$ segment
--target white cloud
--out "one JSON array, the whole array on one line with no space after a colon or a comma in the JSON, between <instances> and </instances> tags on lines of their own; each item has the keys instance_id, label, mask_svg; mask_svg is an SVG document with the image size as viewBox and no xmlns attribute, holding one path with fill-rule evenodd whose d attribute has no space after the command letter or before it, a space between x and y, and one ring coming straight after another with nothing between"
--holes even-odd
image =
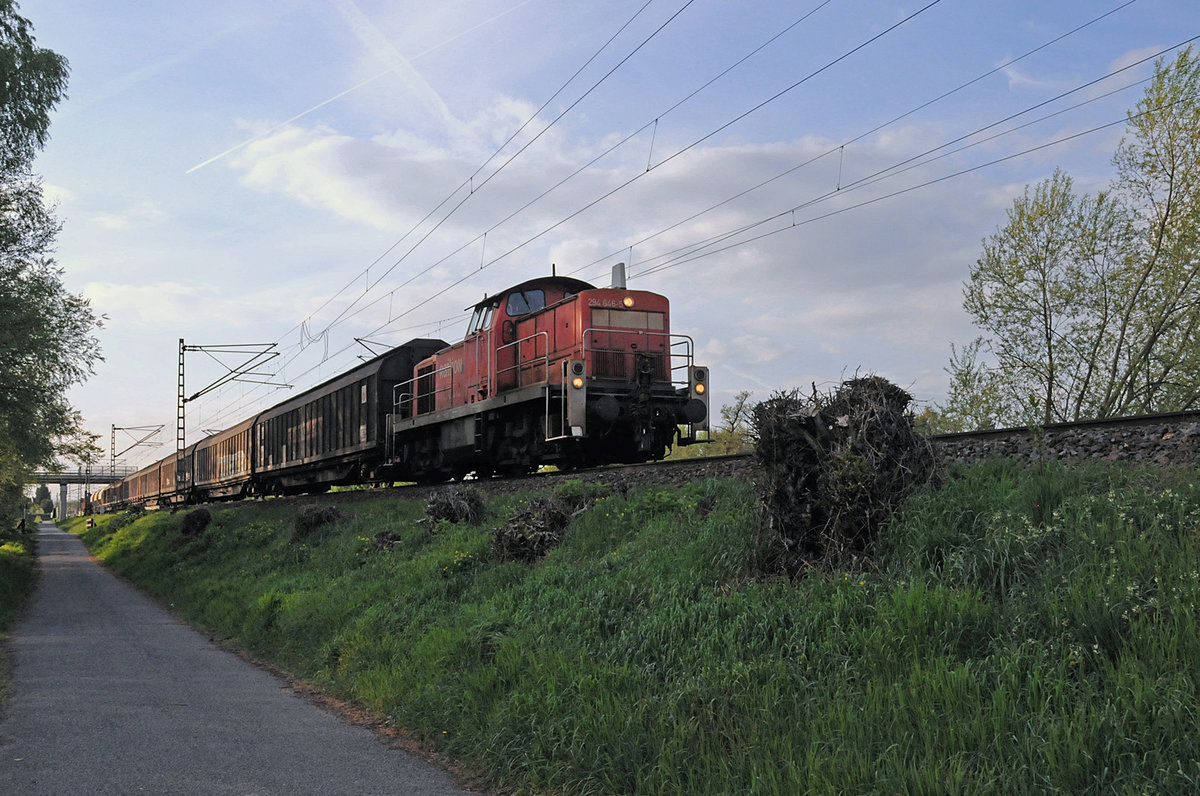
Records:
<instances>
[{"instance_id":1,"label":"white cloud","mask_svg":"<svg viewBox=\"0 0 1200 796\"><path fill-rule=\"evenodd\" d=\"M183 329L201 324L215 332L289 323L295 318L296 296L292 291L285 292L270 286L241 291L233 295L212 283L164 281L127 284L112 282L90 282L81 291L91 300L94 307L108 316L110 326L126 330Z\"/></svg>"},{"instance_id":2,"label":"white cloud","mask_svg":"<svg viewBox=\"0 0 1200 796\"><path fill-rule=\"evenodd\" d=\"M43 182L41 188L42 188L43 202L48 206L63 205L76 200L76 194L69 189L63 186L51 183Z\"/></svg>"},{"instance_id":3,"label":"white cloud","mask_svg":"<svg viewBox=\"0 0 1200 796\"><path fill-rule=\"evenodd\" d=\"M1055 77L1034 77L1014 66L1007 66L1001 70L1008 80L1009 91L1020 92L1056 93L1073 87L1076 82L1073 78Z\"/></svg>"},{"instance_id":4,"label":"white cloud","mask_svg":"<svg viewBox=\"0 0 1200 796\"><path fill-rule=\"evenodd\" d=\"M97 213L90 216L90 222L102 229L113 231L137 229L160 224L168 219L168 214L159 206L155 203L150 201L143 201L132 204L119 213Z\"/></svg>"}]
</instances>

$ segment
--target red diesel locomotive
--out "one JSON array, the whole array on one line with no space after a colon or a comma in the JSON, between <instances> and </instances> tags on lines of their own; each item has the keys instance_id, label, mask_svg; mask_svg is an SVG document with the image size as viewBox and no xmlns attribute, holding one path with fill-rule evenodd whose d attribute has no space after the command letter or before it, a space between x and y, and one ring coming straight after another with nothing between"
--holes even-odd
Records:
<instances>
[{"instance_id":1,"label":"red diesel locomotive","mask_svg":"<svg viewBox=\"0 0 1200 796\"><path fill-rule=\"evenodd\" d=\"M528 281L477 303L464 340L417 363L413 379L397 387L390 458L406 474L417 479L466 473L523 472L550 463L565 467L661 459L671 445L695 442L696 432L708 429L708 370L695 364L692 339L670 333L669 300L655 293L615 288L598 289L581 280L554 276Z\"/></svg>"},{"instance_id":2,"label":"red diesel locomotive","mask_svg":"<svg viewBox=\"0 0 1200 796\"><path fill-rule=\"evenodd\" d=\"M168 457L95 494L94 503L109 509L133 503L160 505L257 495L323 491L333 485L408 480L434 482L457 477L527 472L547 463L566 468L661 459L671 446L691 444L709 424L708 369L695 364L693 340L670 332L669 300L653 292L594 287L574 278L551 276L528 281L477 303L463 341L453 345L430 339L413 340Z\"/></svg>"}]
</instances>

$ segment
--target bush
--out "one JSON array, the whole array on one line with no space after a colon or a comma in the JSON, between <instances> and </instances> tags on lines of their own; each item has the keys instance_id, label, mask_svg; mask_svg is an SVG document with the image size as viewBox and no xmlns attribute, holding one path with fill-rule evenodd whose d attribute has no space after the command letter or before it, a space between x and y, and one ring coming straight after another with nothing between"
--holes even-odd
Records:
<instances>
[{"instance_id":1,"label":"bush","mask_svg":"<svg viewBox=\"0 0 1200 796\"><path fill-rule=\"evenodd\" d=\"M134 504L127 507L122 511L115 515L109 523L107 530L110 532L114 532L131 524L136 521L146 513L145 506Z\"/></svg>"},{"instance_id":2,"label":"bush","mask_svg":"<svg viewBox=\"0 0 1200 796\"><path fill-rule=\"evenodd\" d=\"M182 534L186 536L195 536L201 534L207 527L211 521L211 515L207 508L199 508L189 513L184 517L181 528Z\"/></svg>"},{"instance_id":3,"label":"bush","mask_svg":"<svg viewBox=\"0 0 1200 796\"><path fill-rule=\"evenodd\" d=\"M499 560L514 560L530 562L544 556L561 541L572 516L558 500L548 497L534 497L518 505L510 517L508 523L493 532L493 552Z\"/></svg>"},{"instance_id":4,"label":"bush","mask_svg":"<svg viewBox=\"0 0 1200 796\"><path fill-rule=\"evenodd\" d=\"M483 497L477 489L449 487L433 492L426 505L426 518L422 522L432 528L438 521L445 520L452 523L466 522L472 525L478 525L486 516L486 505Z\"/></svg>"},{"instance_id":5,"label":"bush","mask_svg":"<svg viewBox=\"0 0 1200 796\"><path fill-rule=\"evenodd\" d=\"M846 381L832 394L802 398L797 391L778 394L754 407L755 457L764 474L759 481L757 568L763 571L785 571L793 575L805 566L852 567L870 553L871 544L894 510L915 488L930 481L934 471L934 455L929 441L914 430L913 416L906 410L913 399L907 392L879 377L869 376Z\"/></svg>"},{"instance_id":6,"label":"bush","mask_svg":"<svg viewBox=\"0 0 1200 796\"><path fill-rule=\"evenodd\" d=\"M309 538L324 526L342 520L344 515L334 506L324 506L311 505L300 508L295 518L292 536L290 541L294 543L303 541Z\"/></svg>"}]
</instances>

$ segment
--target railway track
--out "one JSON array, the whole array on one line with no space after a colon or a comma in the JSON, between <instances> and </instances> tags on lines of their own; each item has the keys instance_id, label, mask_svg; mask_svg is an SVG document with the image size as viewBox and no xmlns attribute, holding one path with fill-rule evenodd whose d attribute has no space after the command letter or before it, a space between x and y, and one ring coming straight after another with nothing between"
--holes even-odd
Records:
<instances>
[{"instance_id":1,"label":"railway track","mask_svg":"<svg viewBox=\"0 0 1200 796\"><path fill-rule=\"evenodd\" d=\"M1050 424L1043 427L1010 428L937 435L931 438L942 460L970 462L986 458L1055 459L1069 461L1129 461L1163 465L1192 464L1200 460L1200 411L1186 411L1119 418Z\"/></svg>"},{"instance_id":2,"label":"railway track","mask_svg":"<svg viewBox=\"0 0 1200 796\"><path fill-rule=\"evenodd\" d=\"M1049 458L1074 461L1089 460L1126 460L1162 464L1186 464L1200 461L1200 411L1186 411L1129 417L1051 424L1038 428L1028 427L993 429L934 435L929 438L944 461L973 461L995 457L1038 459ZM489 491L514 491L576 479L634 483L680 483L699 478L751 476L755 468L751 454L739 454L705 458L669 460L633 465L617 465L589 470L539 473L523 477L470 482Z\"/></svg>"},{"instance_id":3,"label":"railway track","mask_svg":"<svg viewBox=\"0 0 1200 796\"><path fill-rule=\"evenodd\" d=\"M1195 464L1200 461L1200 410L1101 420L1051 424L1041 428L1021 427L935 435L930 439L943 462L971 462L989 458L1014 458L1022 460L1107 461L1123 460L1163 465ZM420 498L436 490L456 486L468 486L495 495L546 488L572 480L610 484L619 489L645 485L677 486L701 479L723 477L753 477L756 467L750 453L700 458L680 459L567 471L551 471L519 476L473 480L433 485L406 485L387 488L336 492L329 496L338 502L353 502L386 494ZM312 501L313 495L298 495L274 500Z\"/></svg>"},{"instance_id":4,"label":"railway track","mask_svg":"<svg viewBox=\"0 0 1200 796\"><path fill-rule=\"evenodd\" d=\"M1200 411L1186 411L1120 418L1051 424L1041 428L1023 427L934 435L930 438L941 460L967 462L996 457L1031 459L1051 458L1071 461L1098 460L1124 460L1160 464L1188 464L1200 461ZM697 459L683 459L564 473L541 473L521 479L502 481L499 489L527 489L536 484L549 484L573 478L616 482L669 484L710 477L750 477L756 469L751 454L741 454ZM476 482L488 489L493 482Z\"/></svg>"},{"instance_id":5,"label":"railway track","mask_svg":"<svg viewBox=\"0 0 1200 796\"><path fill-rule=\"evenodd\" d=\"M1030 435L1034 433L1060 433L1075 430L1098 429L1130 429L1149 426L1180 425L1200 423L1200 410L1143 415L1130 417L1080 421L1049 424L1038 428L1026 427L983 430L935 435L931 437L935 442L952 441L962 439L988 439L1016 435Z\"/></svg>"}]
</instances>

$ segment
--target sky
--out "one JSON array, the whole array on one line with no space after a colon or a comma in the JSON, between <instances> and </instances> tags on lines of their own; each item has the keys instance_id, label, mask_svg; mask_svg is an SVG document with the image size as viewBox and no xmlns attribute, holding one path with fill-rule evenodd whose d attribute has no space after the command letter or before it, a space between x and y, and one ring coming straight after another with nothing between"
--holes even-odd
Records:
<instances>
[{"instance_id":1,"label":"sky","mask_svg":"<svg viewBox=\"0 0 1200 796\"><path fill-rule=\"evenodd\" d=\"M435 3L388 0L20 0L38 43L70 60L69 97L54 111L49 141L34 165L63 225L55 254L69 291L85 295L105 318L95 375L68 396L107 453L115 426L119 451L143 434L124 430L162 424L161 447L136 446L119 463L142 465L163 457L174 445L179 345L275 344L277 355L260 370L268 384L231 383L187 404L188 443L348 369L361 357L418 336L460 340L474 302L553 269L606 287L613 264L626 262L630 285L671 299L673 331L693 338L697 361L712 368L713 412L745 389L758 401L781 389L829 389L855 374L876 373L909 390L920 407L945 400L950 349L978 335L962 306L962 288L982 246L1026 187L1064 169L1081 193L1101 190L1115 177L1111 159L1159 53L1169 57L1200 32L1196 0L799 0L443 0ZM186 391L190 396L240 363L239 357L186 353Z\"/></svg>"}]
</instances>

